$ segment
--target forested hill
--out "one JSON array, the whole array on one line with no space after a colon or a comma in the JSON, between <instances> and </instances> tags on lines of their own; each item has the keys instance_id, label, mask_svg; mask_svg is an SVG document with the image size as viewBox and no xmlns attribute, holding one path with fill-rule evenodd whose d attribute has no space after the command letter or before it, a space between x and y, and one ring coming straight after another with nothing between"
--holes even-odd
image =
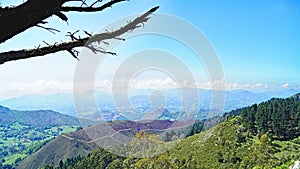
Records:
<instances>
[{"instance_id":1,"label":"forested hill","mask_svg":"<svg viewBox=\"0 0 300 169\"><path fill-rule=\"evenodd\" d=\"M85 158L78 160L70 160L65 163L60 161L60 168L110 168L181 168L279 168L287 168L300 158L300 146L299 127L300 103L296 97L292 97L285 99L274 99L230 112L224 115L226 120L225 121L210 129L181 140L174 148L158 156L147 158L138 159L130 157L127 158L114 155L101 149L95 151ZM151 137L146 134L142 134L146 137ZM169 141L165 146L171 145ZM136 144L131 146L138 148ZM45 168L52 168L49 165Z\"/></svg>"},{"instance_id":2,"label":"forested hill","mask_svg":"<svg viewBox=\"0 0 300 169\"><path fill-rule=\"evenodd\" d=\"M236 114L240 114L243 120L243 124L254 134L262 135L263 134L267 134L274 139L285 140L289 140L300 136L300 107L299 94L293 96L286 99L281 99L275 98L265 102L259 104L255 104L249 107L244 108L236 110L231 113Z\"/></svg>"},{"instance_id":3,"label":"forested hill","mask_svg":"<svg viewBox=\"0 0 300 169\"><path fill-rule=\"evenodd\" d=\"M79 126L81 124L80 123L77 118L70 116L61 114L57 112L49 110L26 111L24 111L11 110L8 108L0 105L0 126L5 126L12 123L16 122L36 127L43 127L57 125L75 125Z\"/></svg>"}]
</instances>

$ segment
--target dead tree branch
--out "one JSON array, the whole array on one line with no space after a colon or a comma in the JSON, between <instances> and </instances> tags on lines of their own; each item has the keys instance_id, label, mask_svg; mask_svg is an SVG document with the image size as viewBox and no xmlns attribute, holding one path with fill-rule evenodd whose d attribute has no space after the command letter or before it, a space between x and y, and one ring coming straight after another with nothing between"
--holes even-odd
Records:
<instances>
[{"instance_id":1,"label":"dead tree branch","mask_svg":"<svg viewBox=\"0 0 300 169\"><path fill-rule=\"evenodd\" d=\"M36 25L36 26L44 29L54 34L56 33L54 32L59 32L61 31L54 28L50 28L39 25Z\"/></svg>"},{"instance_id":2,"label":"dead tree branch","mask_svg":"<svg viewBox=\"0 0 300 169\"><path fill-rule=\"evenodd\" d=\"M68 19L66 15L61 12L75 11L82 12L92 12L101 11L117 3L124 1L125 0L112 0L103 5L99 7L92 7L94 6L86 7L73 7L63 6L64 3L74 1L80 1L84 3L86 2L82 0L28 0L21 5L14 7L6 7L4 8L0 7L0 25L1 29L0 34L0 43L2 43L16 35L23 32L28 29L32 27L36 26L40 23L44 23L44 20L54 15L58 16L58 17L64 21L67 21Z\"/></svg>"},{"instance_id":3,"label":"dead tree branch","mask_svg":"<svg viewBox=\"0 0 300 169\"><path fill-rule=\"evenodd\" d=\"M105 8L112 7L112 5L113 5L120 2L125 1L127 0L111 0L111 1L99 7L93 7L95 4L99 2L99 1L94 2L91 6L87 7L74 7L66 6L61 8L60 11L65 12L75 11L80 12L95 12L104 10Z\"/></svg>"},{"instance_id":4,"label":"dead tree branch","mask_svg":"<svg viewBox=\"0 0 300 169\"><path fill-rule=\"evenodd\" d=\"M93 35L94 36L89 36L85 38L76 38L74 35L77 31L73 33L69 33L69 35L73 40L69 42L63 42L58 44L50 45L43 47L39 47L35 49L26 50L12 51L0 53L0 64L10 61L32 58L33 57L43 56L51 53L55 53L61 51L67 51L72 54L73 57L77 59L78 53L74 48L79 47L86 47L96 53L99 52L107 54L115 54L115 53L107 51L102 50L101 48L97 48L93 43L101 43L99 42L108 43L104 41L110 39L118 38L125 33L133 30L140 27L149 20L149 15L156 11L159 7L158 6L153 8L147 12L133 20L132 22L128 22L125 26L111 32L107 32Z\"/></svg>"}]
</instances>

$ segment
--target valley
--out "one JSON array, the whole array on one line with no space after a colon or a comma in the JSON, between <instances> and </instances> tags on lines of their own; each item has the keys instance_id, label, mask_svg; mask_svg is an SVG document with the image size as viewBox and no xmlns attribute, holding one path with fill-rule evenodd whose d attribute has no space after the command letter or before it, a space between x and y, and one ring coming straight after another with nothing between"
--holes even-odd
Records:
<instances>
[{"instance_id":1,"label":"valley","mask_svg":"<svg viewBox=\"0 0 300 169\"><path fill-rule=\"evenodd\" d=\"M241 168L265 167L270 168L289 166L300 157L300 135L299 131L300 119L300 109L299 94L284 99L276 98L246 107L233 110L229 112L200 120L176 120L170 111L165 109L159 109L164 112L155 120L142 120L138 121L118 120L99 123L82 119L78 120L76 118L51 111L15 111L2 106L0 112L2 123L0 130L1 138L0 143L2 164L2 168L13 168L22 169L43 167L48 168L71 168L78 169L84 166L110 168L157 168L163 167L170 168ZM147 145L148 149L144 149L145 144L139 140L148 139ZM82 128L79 120L90 123ZM29 118L30 114L40 114L33 117L35 121ZM16 121L5 117L15 117ZM174 115L180 115L180 111ZM254 160L258 158L262 161Z\"/></svg>"},{"instance_id":2,"label":"valley","mask_svg":"<svg viewBox=\"0 0 300 169\"><path fill-rule=\"evenodd\" d=\"M5 168L9 168L15 165L21 161L21 160L37 151L47 143L62 134L78 130L81 128L81 124L80 124L78 119L73 117L61 114L57 112L47 110L31 111L20 111L12 110L6 107L0 106L0 154L1 166ZM89 121L84 121L90 124L93 124L93 122Z\"/></svg>"},{"instance_id":3,"label":"valley","mask_svg":"<svg viewBox=\"0 0 300 169\"><path fill-rule=\"evenodd\" d=\"M86 168L107 168L111 169L124 168L148 169L163 168L221 168L266 168L283 169L288 168L293 165L297 166L300 155L300 136L299 129L300 116L299 111L300 109L299 94L286 99L274 99L247 107L238 109L224 114L225 118L215 126L177 141L165 142L149 133L142 131L137 132L134 139L127 145L123 148L129 155L124 157L108 151L102 148L97 149L87 156L87 157L75 160L71 164L70 160L62 161L57 166L58 169L65 168L75 169ZM136 157L131 154L143 149L144 154L143 146L135 139L151 139L148 146L159 145L161 146L151 150L163 149L173 144L174 147L158 155L151 157ZM48 165L44 168L53 168L53 165ZM265 128L263 124L268 124ZM122 146L117 148L122 150ZM282 120L278 121L279 116ZM266 113L267 109L270 113ZM283 111L286 113L284 116Z\"/></svg>"},{"instance_id":4,"label":"valley","mask_svg":"<svg viewBox=\"0 0 300 169\"><path fill-rule=\"evenodd\" d=\"M47 143L59 135L70 132L75 131L80 127L78 126L68 126L70 125L62 126L51 126L43 128L41 127L34 127L29 125L21 124L17 122L4 126L0 126L0 160L2 161L2 165L9 165L16 164L24 158L29 155L30 155L39 149Z\"/></svg>"}]
</instances>

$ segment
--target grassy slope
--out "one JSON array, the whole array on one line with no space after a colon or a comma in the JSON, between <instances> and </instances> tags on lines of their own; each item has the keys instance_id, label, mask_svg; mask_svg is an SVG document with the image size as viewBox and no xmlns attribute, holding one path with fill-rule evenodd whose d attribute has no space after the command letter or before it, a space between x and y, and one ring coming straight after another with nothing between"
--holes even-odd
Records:
<instances>
[{"instance_id":1,"label":"grassy slope","mask_svg":"<svg viewBox=\"0 0 300 169\"><path fill-rule=\"evenodd\" d=\"M263 135L259 138L258 136L252 136L245 130L240 131L243 128L240 117L234 117L206 131L181 140L177 145L170 150L158 156L151 158L144 158L140 159L117 157L101 149L94 151L86 158L78 162L70 168L74 169L85 168L108 168L112 169L117 168L153 169L162 168L169 169L170 168L174 169L179 168L185 169L210 168L208 169L217 168L239 168L243 169L248 168L273 168L285 164L288 166L291 164L291 160L296 160L300 158L300 138L288 141L275 141L271 142L267 135ZM240 135L247 136L245 141L239 141L238 137L239 133Z\"/></svg>"},{"instance_id":2,"label":"grassy slope","mask_svg":"<svg viewBox=\"0 0 300 169\"><path fill-rule=\"evenodd\" d=\"M248 137L246 142L241 143L237 142L237 130L242 126L238 116L226 122L224 122L209 130L184 139L170 151L156 158L144 159L138 160L132 166L139 168L148 168L151 166L146 166L141 163L149 163L166 158L168 162L174 164L173 166L180 166L177 168L246 168L261 167L272 168L283 163L288 163L290 159L286 159L288 155L295 158L300 158L300 138L290 141L281 142L275 140L272 144L269 139L264 140L263 138L253 137ZM154 162L155 167L163 167L167 164L162 165Z\"/></svg>"},{"instance_id":3,"label":"grassy slope","mask_svg":"<svg viewBox=\"0 0 300 169\"><path fill-rule=\"evenodd\" d=\"M244 128L240 117L235 117L212 128L199 134L181 140L175 147L163 154L152 158L135 159L129 158L124 159L116 157L112 158L109 152L95 151L88 157L79 162L79 163L72 168L80 168L90 166L93 168L107 166L110 168L143 168L147 169L156 168L216 168L251 168L258 167L272 168L284 164L290 164L290 160L296 160L300 158L300 138L288 141L272 141L265 135L259 136L252 136L245 130L241 130ZM19 164L26 168L33 168L36 166L44 166L50 162L47 160L58 162L65 157L73 153L84 151L86 146L84 143L78 145L78 141L65 139L59 136L59 140L52 144L48 144L36 154L26 159ZM245 136L245 141L238 141L239 135Z\"/></svg>"},{"instance_id":4,"label":"grassy slope","mask_svg":"<svg viewBox=\"0 0 300 169\"><path fill-rule=\"evenodd\" d=\"M147 159L147 163L152 163L149 161L158 161L161 159L167 158L168 163L173 163L173 166L180 166L177 168L227 168L232 167L229 162L228 164L218 162L221 156L218 154L222 154L222 159L223 157L225 161L233 155L232 148L235 143L236 136L235 132L239 126L238 122L234 120L228 122L222 123L219 125L199 134L194 135L183 140L171 150L165 154L164 154L159 157ZM145 163L144 158L143 160L139 160L133 165L137 168L145 168L149 166L142 166L141 162ZM160 167L167 166L165 164L158 166ZM160 164L153 164L156 166L159 165Z\"/></svg>"},{"instance_id":5,"label":"grassy slope","mask_svg":"<svg viewBox=\"0 0 300 169\"><path fill-rule=\"evenodd\" d=\"M71 140L62 136L58 136L56 139L50 142L43 147L35 153L33 155L29 156L19 163L19 165L15 168L20 169L37 168L55 162L55 165L59 165L58 164L61 159L64 160L71 157L76 157L80 155L85 156L89 153L96 148L94 144L87 144L83 142L76 140Z\"/></svg>"},{"instance_id":6,"label":"grassy slope","mask_svg":"<svg viewBox=\"0 0 300 169\"><path fill-rule=\"evenodd\" d=\"M22 158L21 159L27 156L26 154L15 154L10 156L9 156L5 158L5 162L3 163L4 165L7 164L13 164L18 158Z\"/></svg>"},{"instance_id":7,"label":"grassy slope","mask_svg":"<svg viewBox=\"0 0 300 169\"><path fill-rule=\"evenodd\" d=\"M240 124L237 120L230 120L232 121L225 122L209 130L199 134L190 137L186 139L181 142L172 150L168 154L171 158L169 159L179 159L181 166L197 168L229 168L234 166L231 163L231 158L244 156L240 152L245 152L249 151L246 146L236 147L236 132ZM223 159L223 162L218 161L220 160Z\"/></svg>"},{"instance_id":8,"label":"grassy slope","mask_svg":"<svg viewBox=\"0 0 300 169\"><path fill-rule=\"evenodd\" d=\"M108 162L108 159L103 159L106 153L93 152L90 156L80 162L71 168L75 169L85 167L83 166L99 167L110 166L107 168L133 168L137 169L176 168L188 169L193 168L211 169L230 168L274 168L277 166L284 164L290 164L291 159L297 160L300 156L300 138L288 141L277 141L271 142L267 135L263 135L259 138L256 136L248 136L245 141L237 141L239 131L243 128L239 117L236 117L222 123L211 129L184 139L178 143L175 147L163 154L152 158L133 159L131 158L121 159L123 158L116 159L112 162ZM248 131L243 131L242 135L248 135ZM104 165L105 161L109 163Z\"/></svg>"}]
</instances>

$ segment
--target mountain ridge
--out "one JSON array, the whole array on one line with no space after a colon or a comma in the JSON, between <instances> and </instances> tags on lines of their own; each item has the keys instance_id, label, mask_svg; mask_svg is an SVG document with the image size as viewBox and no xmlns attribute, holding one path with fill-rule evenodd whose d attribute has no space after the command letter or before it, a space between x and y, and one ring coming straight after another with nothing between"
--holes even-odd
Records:
<instances>
[{"instance_id":1,"label":"mountain ridge","mask_svg":"<svg viewBox=\"0 0 300 169\"><path fill-rule=\"evenodd\" d=\"M83 125L96 124L93 122L88 120L84 120L78 121L80 120L72 116L65 115L55 111L49 110L26 111L10 110L12 109L0 105L0 125L7 125L14 122L17 122L37 127L42 127L60 125L70 125L79 126Z\"/></svg>"},{"instance_id":2,"label":"mountain ridge","mask_svg":"<svg viewBox=\"0 0 300 169\"><path fill-rule=\"evenodd\" d=\"M0 100L0 104L9 107L13 109L25 111L32 110L53 110L67 115L76 116L84 115L85 112L102 113L104 121L110 121L115 119L115 117L120 117L120 119L139 120L141 119L133 119L137 116L121 116L124 114L126 115L126 110L132 109L140 113L144 113L153 109L149 96L153 90L141 90L133 92L133 95L129 95L131 105L127 105L124 107L120 107L116 108L111 93L105 92L96 92L95 96L98 108L102 112L95 112L95 110L89 110L89 106L88 103L81 103L85 109L83 110L78 110L76 115L73 95L69 93L46 95L34 94L17 97L4 100ZM284 89L286 90L270 91L259 91L237 90L230 90L226 91L226 100L223 112L227 112L237 108L248 106L252 104L261 102L272 98L273 97L287 97L298 92L297 90L292 90ZM166 98L166 104L165 108L171 111L176 112L181 111L181 108L185 109L191 107L181 107L180 95L178 93L179 89L169 89L164 91ZM207 90L199 89L199 98L190 99L191 104L198 99L199 101L199 110L206 112L211 108L212 94L212 90ZM90 115L86 117L92 118L95 116Z\"/></svg>"}]
</instances>

